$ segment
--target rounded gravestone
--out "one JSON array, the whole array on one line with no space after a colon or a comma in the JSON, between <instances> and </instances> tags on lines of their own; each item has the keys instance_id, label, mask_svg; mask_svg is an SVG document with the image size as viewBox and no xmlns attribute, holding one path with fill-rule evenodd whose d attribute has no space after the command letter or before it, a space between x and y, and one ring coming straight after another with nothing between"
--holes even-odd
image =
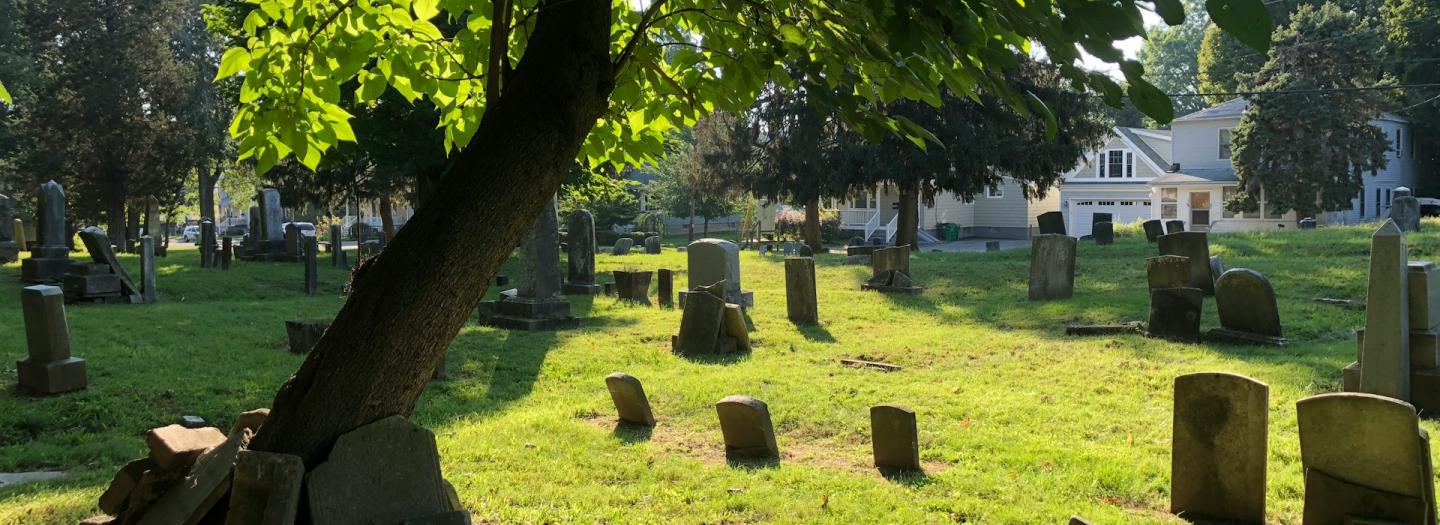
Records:
<instances>
[{"instance_id":1,"label":"rounded gravestone","mask_svg":"<svg viewBox=\"0 0 1440 525\"><path fill-rule=\"evenodd\" d=\"M749 396L731 395L715 404L725 443L727 455L735 457L758 458L770 458L779 457L771 418L766 404Z\"/></svg>"},{"instance_id":2,"label":"rounded gravestone","mask_svg":"<svg viewBox=\"0 0 1440 525\"><path fill-rule=\"evenodd\" d=\"M1280 337L1282 333L1277 302L1273 286L1264 276L1250 269L1236 268L1224 272L1216 282L1215 299L1221 326L1228 329L1257 334Z\"/></svg>"}]
</instances>

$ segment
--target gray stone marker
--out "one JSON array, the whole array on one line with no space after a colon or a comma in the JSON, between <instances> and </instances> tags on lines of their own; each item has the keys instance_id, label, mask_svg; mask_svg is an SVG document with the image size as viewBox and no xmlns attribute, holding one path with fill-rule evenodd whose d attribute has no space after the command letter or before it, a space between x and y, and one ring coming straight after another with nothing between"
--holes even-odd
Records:
<instances>
[{"instance_id":1,"label":"gray stone marker","mask_svg":"<svg viewBox=\"0 0 1440 525\"><path fill-rule=\"evenodd\" d=\"M1268 419L1268 385L1247 377L1228 373L1208 372L1183 375L1175 379L1171 471L1171 512L1189 519L1197 518L1258 524L1265 523L1266 475Z\"/></svg>"},{"instance_id":2,"label":"gray stone marker","mask_svg":"<svg viewBox=\"0 0 1440 525\"><path fill-rule=\"evenodd\" d=\"M1211 279L1218 279L1226 270L1224 262L1222 257L1218 255L1211 255L1209 262Z\"/></svg>"},{"instance_id":3,"label":"gray stone marker","mask_svg":"<svg viewBox=\"0 0 1440 525\"><path fill-rule=\"evenodd\" d=\"M749 396L733 395L720 400L715 406L724 438L727 457L734 458L746 458L771 459L778 458L779 454L771 418L766 404Z\"/></svg>"},{"instance_id":4,"label":"gray stone marker","mask_svg":"<svg viewBox=\"0 0 1440 525\"><path fill-rule=\"evenodd\" d=\"M42 185L40 189L40 207L38 211L37 246L31 252L31 257L22 260L21 280L28 283L55 283L61 281L70 263L69 235L66 223L66 198L62 187L53 180Z\"/></svg>"},{"instance_id":5,"label":"gray stone marker","mask_svg":"<svg viewBox=\"0 0 1440 525\"><path fill-rule=\"evenodd\" d=\"M1188 257L1172 255L1162 255L1156 257L1146 258L1146 265L1148 289L1187 287L1190 283L1190 265Z\"/></svg>"},{"instance_id":6,"label":"gray stone marker","mask_svg":"<svg viewBox=\"0 0 1440 525\"><path fill-rule=\"evenodd\" d=\"M578 209L570 213L567 220L567 278L562 291L567 294L585 294L592 295L600 293L601 287L595 280L595 264L597 249L593 216L588 210Z\"/></svg>"},{"instance_id":7,"label":"gray stone marker","mask_svg":"<svg viewBox=\"0 0 1440 525\"><path fill-rule=\"evenodd\" d=\"M71 356L63 293L59 287L36 285L22 289L21 298L25 326L28 355L26 359L17 362L18 383L21 390L32 395L50 395L78 390L86 387L86 370L84 360Z\"/></svg>"},{"instance_id":8,"label":"gray stone marker","mask_svg":"<svg viewBox=\"0 0 1440 525\"><path fill-rule=\"evenodd\" d=\"M1166 234L1171 234L1185 232L1186 230L1185 224L1183 220L1167 220L1165 223Z\"/></svg>"},{"instance_id":9,"label":"gray stone marker","mask_svg":"<svg viewBox=\"0 0 1440 525\"><path fill-rule=\"evenodd\" d=\"M727 346L724 335L724 319L726 303L717 293L711 293L700 287L688 294L687 304L683 311L680 329L677 335L672 338L672 351L678 355L688 356L717 353L727 353L734 348L732 341ZM719 289L723 290L723 283L717 283Z\"/></svg>"},{"instance_id":10,"label":"gray stone marker","mask_svg":"<svg viewBox=\"0 0 1440 525\"><path fill-rule=\"evenodd\" d=\"M312 235L303 235L304 247L304 290L307 295L316 295L318 292L318 239Z\"/></svg>"},{"instance_id":11,"label":"gray stone marker","mask_svg":"<svg viewBox=\"0 0 1440 525\"><path fill-rule=\"evenodd\" d=\"M1421 427L1413 406L1387 397L1358 393L1319 394L1296 403L1302 465L1305 471L1305 481L1303 522L1307 524L1342 523L1434 523L1436 509L1428 435Z\"/></svg>"},{"instance_id":12,"label":"gray stone marker","mask_svg":"<svg viewBox=\"0 0 1440 525\"><path fill-rule=\"evenodd\" d=\"M339 437L325 462L312 470L306 479L305 488L313 523L317 525L368 523L398 523L402 520L452 511L445 481L441 475L438 453L433 433L399 416L392 416L359 428Z\"/></svg>"},{"instance_id":13,"label":"gray stone marker","mask_svg":"<svg viewBox=\"0 0 1440 525\"><path fill-rule=\"evenodd\" d=\"M741 275L739 257L740 249L735 243L720 239L706 238L695 241L688 246L687 255L689 288L692 289L724 281L726 285L724 296L725 301L746 308L754 305L753 291L744 290L741 284ZM682 308L687 307L686 298L690 292L682 291L680 295L680 304Z\"/></svg>"},{"instance_id":14,"label":"gray stone marker","mask_svg":"<svg viewBox=\"0 0 1440 525\"><path fill-rule=\"evenodd\" d=\"M285 242L284 221L282 217L281 201L279 191L273 188L264 188L256 195L260 214L259 243L257 255L267 259L282 257L285 253ZM250 234L255 235L254 230Z\"/></svg>"},{"instance_id":15,"label":"gray stone marker","mask_svg":"<svg viewBox=\"0 0 1440 525\"><path fill-rule=\"evenodd\" d=\"M212 220L208 219L203 219L200 223L200 232L199 249L201 257L201 268L207 268L216 267L218 262L215 256L215 226Z\"/></svg>"},{"instance_id":16,"label":"gray stone marker","mask_svg":"<svg viewBox=\"0 0 1440 525\"><path fill-rule=\"evenodd\" d=\"M1429 261L1409 261L1407 267L1408 271L1407 276L1409 327L1412 332L1421 331L1434 331L1440 328L1440 267Z\"/></svg>"},{"instance_id":17,"label":"gray stone marker","mask_svg":"<svg viewBox=\"0 0 1440 525\"><path fill-rule=\"evenodd\" d=\"M862 289L886 293L919 294L923 292L923 288L915 285L910 273L910 246L904 245L875 250L871 255L872 277L862 285Z\"/></svg>"},{"instance_id":18,"label":"gray stone marker","mask_svg":"<svg viewBox=\"0 0 1440 525\"><path fill-rule=\"evenodd\" d=\"M1178 341L1191 342L1199 340L1201 316L1205 294L1201 290L1194 288L1163 288L1150 291L1151 302L1149 320L1147 328L1149 336Z\"/></svg>"},{"instance_id":19,"label":"gray stone marker","mask_svg":"<svg viewBox=\"0 0 1440 525\"><path fill-rule=\"evenodd\" d=\"M516 297L502 297L498 300L483 302L480 306L480 319L483 324L514 330L554 330L576 327L580 320L571 315L571 305L561 292L563 278L560 267L558 223L555 198L551 198L546 203L531 229L527 232L520 246L520 268L517 276Z\"/></svg>"},{"instance_id":20,"label":"gray stone marker","mask_svg":"<svg viewBox=\"0 0 1440 525\"><path fill-rule=\"evenodd\" d=\"M23 245L13 238L10 230L0 227L0 264L18 260L19 252ZM12 199L6 195L0 194L0 226L10 222L13 215ZM15 237L20 237L24 234L16 234ZM16 229L12 231L20 231Z\"/></svg>"},{"instance_id":21,"label":"gray stone marker","mask_svg":"<svg viewBox=\"0 0 1440 525\"><path fill-rule=\"evenodd\" d=\"M1039 301L1071 298L1073 294L1075 274L1076 250L1076 239L1065 235L1055 234L1043 234L1032 237L1028 300Z\"/></svg>"},{"instance_id":22,"label":"gray stone marker","mask_svg":"<svg viewBox=\"0 0 1440 525\"><path fill-rule=\"evenodd\" d=\"M1065 226L1064 217L1062 213L1058 211L1052 211L1040 214L1037 218L1037 222L1039 227L1039 233L1043 235L1047 234L1066 235L1067 233Z\"/></svg>"},{"instance_id":23,"label":"gray stone marker","mask_svg":"<svg viewBox=\"0 0 1440 525\"><path fill-rule=\"evenodd\" d=\"M29 251L26 235L23 222L20 218L14 218L12 221L12 225L13 235L12 239L17 245L20 250Z\"/></svg>"},{"instance_id":24,"label":"gray stone marker","mask_svg":"<svg viewBox=\"0 0 1440 525\"><path fill-rule=\"evenodd\" d=\"M1388 220L1372 235L1372 241L1366 311L1365 338L1360 363L1363 372L1360 379L1360 391L1406 401L1410 400L1409 310L1407 275L1408 271L1406 244L1403 234L1393 221Z\"/></svg>"},{"instance_id":25,"label":"gray stone marker","mask_svg":"<svg viewBox=\"0 0 1440 525\"><path fill-rule=\"evenodd\" d=\"M639 380L628 374L618 372L608 375L605 380L607 387L618 414L619 419L623 422L647 426L654 426L655 420L648 399Z\"/></svg>"},{"instance_id":26,"label":"gray stone marker","mask_svg":"<svg viewBox=\"0 0 1440 525\"><path fill-rule=\"evenodd\" d=\"M673 271L669 269L657 269L657 279L658 277L657 292L659 305L664 308L670 308L674 306L674 286Z\"/></svg>"},{"instance_id":27,"label":"gray stone marker","mask_svg":"<svg viewBox=\"0 0 1440 525\"><path fill-rule=\"evenodd\" d=\"M808 257L787 257L785 261L785 282L787 306L787 316L791 322L799 324L818 324L818 307L814 260Z\"/></svg>"},{"instance_id":28,"label":"gray stone marker","mask_svg":"<svg viewBox=\"0 0 1440 525\"><path fill-rule=\"evenodd\" d=\"M1394 189L1389 212L1389 218L1395 221L1398 227L1403 231L1420 231L1421 210L1420 204L1409 188L1401 186Z\"/></svg>"},{"instance_id":29,"label":"gray stone marker","mask_svg":"<svg viewBox=\"0 0 1440 525\"><path fill-rule=\"evenodd\" d=\"M297 517L305 469L301 458L293 455L245 450L236 455L226 525L292 525Z\"/></svg>"},{"instance_id":30,"label":"gray stone marker","mask_svg":"<svg viewBox=\"0 0 1440 525\"><path fill-rule=\"evenodd\" d=\"M797 251L798 256L803 257L813 257L814 253L814 249L806 244L801 244Z\"/></svg>"},{"instance_id":31,"label":"gray stone marker","mask_svg":"<svg viewBox=\"0 0 1440 525\"><path fill-rule=\"evenodd\" d=\"M142 225L142 234L157 238L164 235L164 227L160 219L160 205L158 200L154 195L150 195L145 198L144 211L144 215Z\"/></svg>"},{"instance_id":32,"label":"gray stone marker","mask_svg":"<svg viewBox=\"0 0 1440 525\"><path fill-rule=\"evenodd\" d=\"M614 270L612 274L615 284L618 301L643 304L648 306L650 302L648 293L650 283L653 273L649 271L630 271Z\"/></svg>"},{"instance_id":33,"label":"gray stone marker","mask_svg":"<svg viewBox=\"0 0 1440 525\"><path fill-rule=\"evenodd\" d=\"M1238 268L1224 272L1216 282L1215 299L1221 327L1210 331L1207 335L1207 339L1224 342L1284 346L1289 343L1283 336L1275 292L1268 279L1253 270Z\"/></svg>"},{"instance_id":34,"label":"gray stone marker","mask_svg":"<svg viewBox=\"0 0 1440 525\"><path fill-rule=\"evenodd\" d=\"M888 470L907 472L917 472L922 470L919 458L918 431L915 412L899 406L882 404L871 407L870 414L874 463L877 468Z\"/></svg>"},{"instance_id":35,"label":"gray stone marker","mask_svg":"<svg viewBox=\"0 0 1440 525\"><path fill-rule=\"evenodd\" d=\"M153 236L145 235L140 238L141 254L141 296L144 303L156 303L158 296L156 285L157 278L156 273L155 244Z\"/></svg>"},{"instance_id":36,"label":"gray stone marker","mask_svg":"<svg viewBox=\"0 0 1440 525\"><path fill-rule=\"evenodd\" d=\"M611 254L613 256L619 256L628 255L634 244L634 240L628 237L623 237L617 240L612 247Z\"/></svg>"},{"instance_id":37,"label":"gray stone marker","mask_svg":"<svg viewBox=\"0 0 1440 525\"><path fill-rule=\"evenodd\" d=\"M1106 221L1101 221L1092 224L1092 236L1098 245L1110 245L1114 243L1113 223Z\"/></svg>"},{"instance_id":38,"label":"gray stone marker","mask_svg":"<svg viewBox=\"0 0 1440 525\"><path fill-rule=\"evenodd\" d=\"M247 259L255 256L260 253L262 245L262 228L261 213L258 206L252 206L248 212L248 228L244 245L245 247L244 254Z\"/></svg>"},{"instance_id":39,"label":"gray stone marker","mask_svg":"<svg viewBox=\"0 0 1440 525\"><path fill-rule=\"evenodd\" d=\"M73 264L65 276L65 293L67 301L73 302L83 300L137 303L143 302L142 291L136 286L123 266L119 263L109 239L103 230L93 226L82 229L79 235L93 262L89 264Z\"/></svg>"},{"instance_id":40,"label":"gray stone marker","mask_svg":"<svg viewBox=\"0 0 1440 525\"><path fill-rule=\"evenodd\" d=\"M1092 213L1091 221L1092 223L1092 228L1096 225L1102 222L1113 222L1113 214L1109 213L1100 212L1098 213Z\"/></svg>"},{"instance_id":41,"label":"gray stone marker","mask_svg":"<svg viewBox=\"0 0 1440 525\"><path fill-rule=\"evenodd\" d=\"M286 261L303 261L304 253L304 236L297 223L292 222L285 225L284 232L284 256Z\"/></svg>"},{"instance_id":42,"label":"gray stone marker","mask_svg":"<svg viewBox=\"0 0 1440 525\"><path fill-rule=\"evenodd\" d=\"M1165 231L1163 222L1157 219L1143 221L1142 226L1148 242L1153 243L1157 242L1160 236L1165 235Z\"/></svg>"},{"instance_id":43,"label":"gray stone marker","mask_svg":"<svg viewBox=\"0 0 1440 525\"><path fill-rule=\"evenodd\" d=\"M644 239L645 254L660 254L662 250L659 236L649 236Z\"/></svg>"},{"instance_id":44,"label":"gray stone marker","mask_svg":"<svg viewBox=\"0 0 1440 525\"><path fill-rule=\"evenodd\" d=\"M985 252L996 252L1000 251L1000 241L985 241Z\"/></svg>"},{"instance_id":45,"label":"gray stone marker","mask_svg":"<svg viewBox=\"0 0 1440 525\"><path fill-rule=\"evenodd\" d=\"M220 268L225 271L229 270L232 262L232 258L234 250L232 239L230 236L222 236L221 251L219 255L220 261Z\"/></svg>"},{"instance_id":46,"label":"gray stone marker","mask_svg":"<svg viewBox=\"0 0 1440 525\"><path fill-rule=\"evenodd\" d=\"M289 320L285 323L289 352L296 354L307 354L318 342L328 328L330 322L323 320Z\"/></svg>"},{"instance_id":47,"label":"gray stone marker","mask_svg":"<svg viewBox=\"0 0 1440 525\"><path fill-rule=\"evenodd\" d=\"M1207 235L1203 232L1181 232L1164 235L1159 240L1159 254L1164 255L1175 255L1188 257L1191 267L1190 276L1191 282L1189 287L1201 289L1207 296L1213 294L1214 288L1214 278L1211 274L1210 258Z\"/></svg>"}]
</instances>

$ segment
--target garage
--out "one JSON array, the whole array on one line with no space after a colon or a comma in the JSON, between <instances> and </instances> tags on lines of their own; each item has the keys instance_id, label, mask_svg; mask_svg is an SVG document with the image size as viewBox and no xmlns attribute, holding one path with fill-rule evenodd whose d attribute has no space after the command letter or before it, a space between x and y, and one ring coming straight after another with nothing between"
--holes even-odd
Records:
<instances>
[{"instance_id":1,"label":"garage","mask_svg":"<svg viewBox=\"0 0 1440 525\"><path fill-rule=\"evenodd\" d=\"M1067 229L1070 234L1077 237L1091 235L1092 216L1096 213L1108 213L1112 215L1113 221L1117 225L1147 220L1151 219L1151 202L1149 198L1128 200L1108 200L1080 199L1067 201L1068 211L1068 222Z\"/></svg>"}]
</instances>

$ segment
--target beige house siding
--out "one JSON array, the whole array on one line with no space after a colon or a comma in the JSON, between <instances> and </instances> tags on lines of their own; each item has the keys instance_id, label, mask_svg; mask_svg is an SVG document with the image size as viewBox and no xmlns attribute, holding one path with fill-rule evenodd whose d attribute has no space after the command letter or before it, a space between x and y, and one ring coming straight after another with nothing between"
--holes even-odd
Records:
<instances>
[{"instance_id":1,"label":"beige house siding","mask_svg":"<svg viewBox=\"0 0 1440 525\"><path fill-rule=\"evenodd\" d=\"M962 228L973 226L975 222L975 204L966 204L957 196L952 193L946 192L935 197L935 204L933 208L921 208L921 227L930 230L936 229L938 224L943 223L959 224Z\"/></svg>"},{"instance_id":2,"label":"beige house siding","mask_svg":"<svg viewBox=\"0 0 1440 525\"><path fill-rule=\"evenodd\" d=\"M1003 196L998 198L990 197L988 193L975 196L974 214L975 224L995 228L1002 228L1023 227L1028 224L1028 216L1029 204L1024 198L1020 186L1011 179L1005 178L1002 186Z\"/></svg>"}]
</instances>

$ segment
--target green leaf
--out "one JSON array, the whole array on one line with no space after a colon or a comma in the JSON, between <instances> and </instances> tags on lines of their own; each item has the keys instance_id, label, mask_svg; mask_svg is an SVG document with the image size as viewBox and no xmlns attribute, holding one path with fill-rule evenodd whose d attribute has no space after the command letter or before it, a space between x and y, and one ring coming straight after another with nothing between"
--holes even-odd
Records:
<instances>
[{"instance_id":1,"label":"green leaf","mask_svg":"<svg viewBox=\"0 0 1440 525\"><path fill-rule=\"evenodd\" d=\"M1248 46L1263 53L1268 52L1273 25L1271 17L1262 0L1206 0L1206 9L1215 24Z\"/></svg>"},{"instance_id":2,"label":"green leaf","mask_svg":"<svg viewBox=\"0 0 1440 525\"><path fill-rule=\"evenodd\" d=\"M414 0L412 7L418 21L419 20L428 20L437 16L439 12L438 5L438 0Z\"/></svg>"},{"instance_id":3,"label":"green leaf","mask_svg":"<svg viewBox=\"0 0 1440 525\"><path fill-rule=\"evenodd\" d=\"M1044 119L1046 126L1046 136L1048 141L1054 141L1058 134L1058 121L1055 115L1049 107L1036 95L1032 92L1027 91L1027 105L1032 111L1040 114Z\"/></svg>"},{"instance_id":4,"label":"green leaf","mask_svg":"<svg viewBox=\"0 0 1440 525\"><path fill-rule=\"evenodd\" d=\"M250 53L246 49L239 47L235 47L226 51L222 57L220 66L214 80L219 80L233 75L249 64L251 57Z\"/></svg>"},{"instance_id":5,"label":"green leaf","mask_svg":"<svg viewBox=\"0 0 1440 525\"><path fill-rule=\"evenodd\" d=\"M3 84L0 84L0 100L8 104L13 104L13 100L10 94L6 89Z\"/></svg>"},{"instance_id":6,"label":"green leaf","mask_svg":"<svg viewBox=\"0 0 1440 525\"><path fill-rule=\"evenodd\" d=\"M387 83L383 75L373 72L367 72L362 74L362 78L360 87L356 95L359 102L366 102L374 100L384 93Z\"/></svg>"},{"instance_id":7,"label":"green leaf","mask_svg":"<svg viewBox=\"0 0 1440 525\"><path fill-rule=\"evenodd\" d=\"M794 45L801 45L805 44L806 40L804 35L798 27L792 24L786 24L780 25L780 31L785 40Z\"/></svg>"},{"instance_id":8,"label":"green leaf","mask_svg":"<svg viewBox=\"0 0 1440 525\"><path fill-rule=\"evenodd\" d=\"M1168 124L1174 117L1174 110L1170 98L1153 85L1142 79L1130 79L1130 84L1127 90L1129 97L1136 108L1161 124Z\"/></svg>"},{"instance_id":9,"label":"green leaf","mask_svg":"<svg viewBox=\"0 0 1440 525\"><path fill-rule=\"evenodd\" d=\"M1180 0L1154 0L1156 11L1168 25L1175 26L1183 24L1185 19L1184 7Z\"/></svg>"}]
</instances>

